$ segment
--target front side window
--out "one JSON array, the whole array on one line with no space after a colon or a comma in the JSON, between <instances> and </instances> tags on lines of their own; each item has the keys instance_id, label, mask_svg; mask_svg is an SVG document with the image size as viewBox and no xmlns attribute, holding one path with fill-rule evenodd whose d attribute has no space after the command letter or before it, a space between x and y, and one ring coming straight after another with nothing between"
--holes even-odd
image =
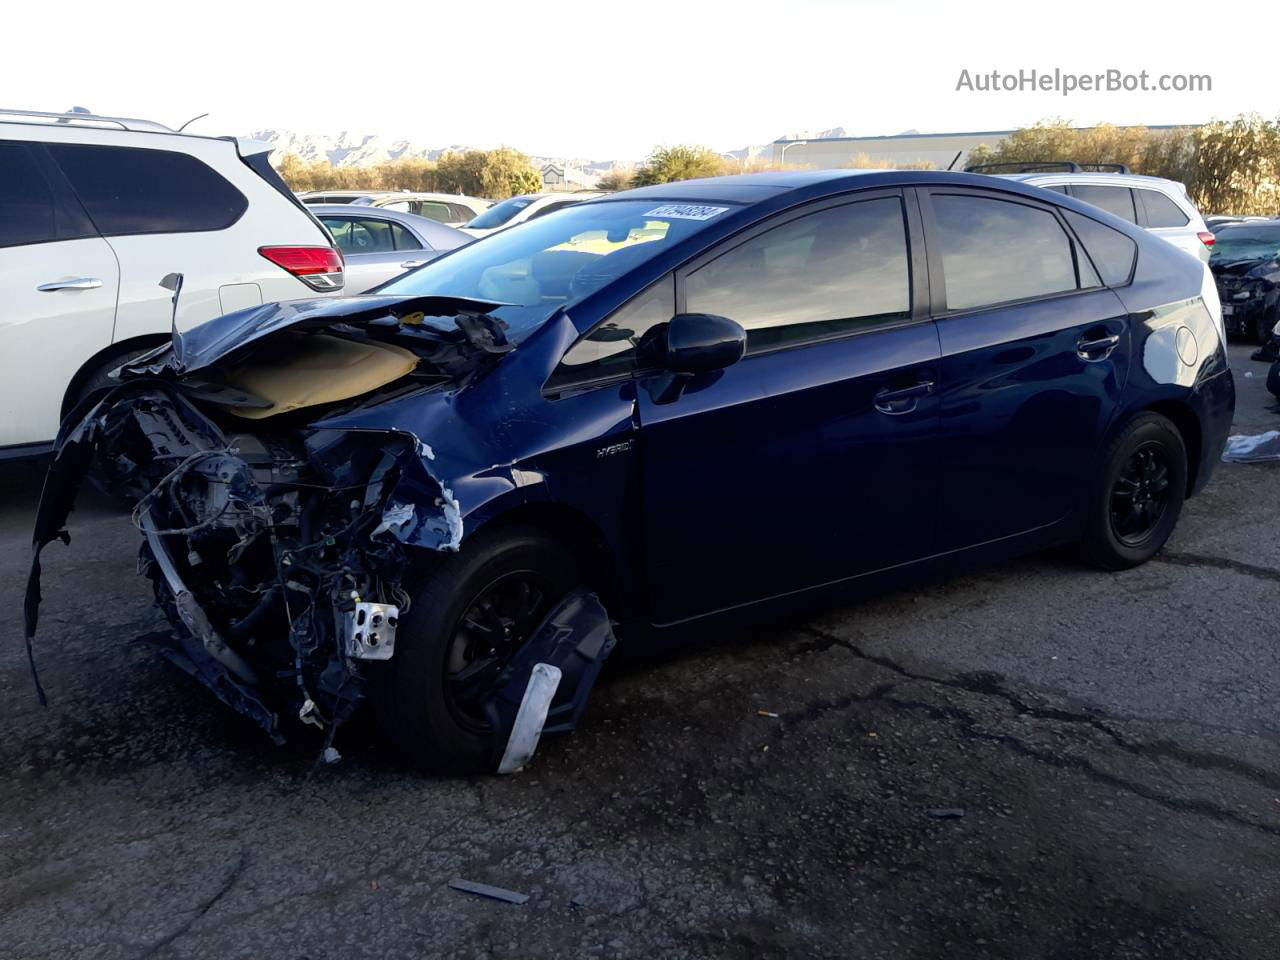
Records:
<instances>
[{"instance_id":1,"label":"front side window","mask_svg":"<svg viewBox=\"0 0 1280 960\"><path fill-rule=\"evenodd\" d=\"M933 194L932 202L942 260L948 310L964 310L1009 301L1047 296L1080 288L1073 242L1051 211L1021 203L980 196ZM1096 283L1088 270L1083 287Z\"/></svg>"},{"instance_id":2,"label":"front side window","mask_svg":"<svg viewBox=\"0 0 1280 960\"><path fill-rule=\"evenodd\" d=\"M898 197L884 197L832 207L791 220L745 242L690 274L685 283L686 312L723 315L740 323L748 333L748 349L759 349L858 330L909 318L911 309L908 245L902 202Z\"/></svg>"},{"instance_id":3,"label":"front side window","mask_svg":"<svg viewBox=\"0 0 1280 960\"><path fill-rule=\"evenodd\" d=\"M670 320L674 313L674 279L668 275L625 304L606 320L595 327L568 350L546 386L550 391L577 384L600 381L628 373L635 368L637 347L646 334Z\"/></svg>"},{"instance_id":4,"label":"front side window","mask_svg":"<svg viewBox=\"0 0 1280 960\"><path fill-rule=\"evenodd\" d=\"M438 222L447 222L453 219L452 212L448 204L438 201L414 201L410 206L411 212Z\"/></svg>"},{"instance_id":5,"label":"front side window","mask_svg":"<svg viewBox=\"0 0 1280 960\"><path fill-rule=\"evenodd\" d=\"M1072 184L1071 191L1073 196L1132 223L1137 223L1132 193L1127 187Z\"/></svg>"},{"instance_id":6,"label":"front side window","mask_svg":"<svg viewBox=\"0 0 1280 960\"><path fill-rule=\"evenodd\" d=\"M1147 226L1154 228L1181 227L1189 224L1189 218L1177 204L1164 194L1154 190L1139 189L1134 191L1141 199L1147 215Z\"/></svg>"},{"instance_id":7,"label":"front side window","mask_svg":"<svg viewBox=\"0 0 1280 960\"><path fill-rule=\"evenodd\" d=\"M228 181L196 157L174 151L81 144L49 144L46 148L65 175L99 232L107 236L213 231L232 226L247 209L247 199Z\"/></svg>"}]
</instances>

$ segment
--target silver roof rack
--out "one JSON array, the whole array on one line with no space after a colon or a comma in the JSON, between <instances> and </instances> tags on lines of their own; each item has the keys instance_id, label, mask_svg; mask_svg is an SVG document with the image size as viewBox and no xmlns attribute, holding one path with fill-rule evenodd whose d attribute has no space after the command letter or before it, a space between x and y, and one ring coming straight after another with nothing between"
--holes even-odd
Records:
<instances>
[{"instance_id":1,"label":"silver roof rack","mask_svg":"<svg viewBox=\"0 0 1280 960\"><path fill-rule=\"evenodd\" d=\"M139 119L104 116L89 113L77 112L57 113L21 110L0 109L0 122L22 122L32 120L77 126L113 125L123 130L174 133L172 129L156 122Z\"/></svg>"}]
</instances>

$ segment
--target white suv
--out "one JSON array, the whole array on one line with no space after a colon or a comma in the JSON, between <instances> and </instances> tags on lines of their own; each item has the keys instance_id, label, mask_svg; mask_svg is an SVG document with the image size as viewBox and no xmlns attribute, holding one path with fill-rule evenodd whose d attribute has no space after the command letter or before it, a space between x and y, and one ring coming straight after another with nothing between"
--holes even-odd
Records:
<instances>
[{"instance_id":1,"label":"white suv","mask_svg":"<svg viewBox=\"0 0 1280 960\"><path fill-rule=\"evenodd\" d=\"M1166 179L1128 173L1071 171L1067 172L1030 172L997 175L1067 194L1147 229L1208 263L1214 239L1200 213L1190 200L1183 184ZM979 168L970 168L978 172L987 172Z\"/></svg>"},{"instance_id":2,"label":"white suv","mask_svg":"<svg viewBox=\"0 0 1280 960\"><path fill-rule=\"evenodd\" d=\"M0 111L0 398L0 457L42 452L56 434L62 414L118 364L167 340L171 331L171 293L159 285L166 273L184 274L176 324L183 330L228 312L264 303L340 292L343 285L343 261L325 228L296 200L268 162L269 144L180 134L154 123L90 115Z\"/></svg>"}]
</instances>

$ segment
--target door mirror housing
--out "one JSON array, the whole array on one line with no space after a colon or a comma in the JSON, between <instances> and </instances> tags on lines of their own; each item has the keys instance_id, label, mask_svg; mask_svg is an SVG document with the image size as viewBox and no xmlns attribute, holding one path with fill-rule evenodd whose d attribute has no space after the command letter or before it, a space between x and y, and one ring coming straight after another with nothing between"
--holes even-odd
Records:
<instances>
[{"instance_id":1,"label":"door mirror housing","mask_svg":"<svg viewBox=\"0 0 1280 960\"><path fill-rule=\"evenodd\" d=\"M745 353L747 335L743 327L734 320L722 316L699 313L678 314L667 324L660 363L663 368L674 374L696 375L726 368L739 361Z\"/></svg>"}]
</instances>

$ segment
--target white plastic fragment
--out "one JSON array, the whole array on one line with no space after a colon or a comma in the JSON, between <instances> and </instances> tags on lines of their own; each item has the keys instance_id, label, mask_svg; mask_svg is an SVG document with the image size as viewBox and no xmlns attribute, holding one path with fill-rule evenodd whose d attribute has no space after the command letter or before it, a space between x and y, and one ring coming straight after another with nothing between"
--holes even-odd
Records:
<instances>
[{"instance_id":1,"label":"white plastic fragment","mask_svg":"<svg viewBox=\"0 0 1280 960\"><path fill-rule=\"evenodd\" d=\"M1272 461L1280 461L1280 431L1273 430L1256 435L1234 435L1229 437L1222 457L1223 461L1232 462L1252 463Z\"/></svg>"},{"instance_id":2,"label":"white plastic fragment","mask_svg":"<svg viewBox=\"0 0 1280 960\"><path fill-rule=\"evenodd\" d=\"M336 748L329 746L324 749L323 754L323 759L324 763L331 765L338 763L341 759L341 754Z\"/></svg>"},{"instance_id":3,"label":"white plastic fragment","mask_svg":"<svg viewBox=\"0 0 1280 960\"><path fill-rule=\"evenodd\" d=\"M532 757L537 747L546 720L550 705L558 688L562 675L558 667L544 663L536 663L533 668L510 734L507 746L497 771L501 774L515 773L524 767Z\"/></svg>"}]
</instances>

